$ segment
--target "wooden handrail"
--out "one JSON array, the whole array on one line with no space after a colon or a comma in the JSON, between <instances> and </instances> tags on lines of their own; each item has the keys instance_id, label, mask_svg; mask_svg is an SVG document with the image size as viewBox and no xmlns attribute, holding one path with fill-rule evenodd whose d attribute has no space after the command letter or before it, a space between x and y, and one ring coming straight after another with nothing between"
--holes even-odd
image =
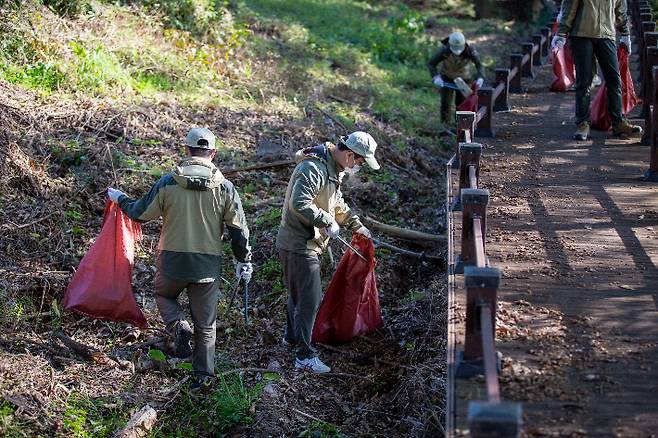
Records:
<instances>
[{"instance_id":1,"label":"wooden handrail","mask_svg":"<svg viewBox=\"0 0 658 438\"><path fill-rule=\"evenodd\" d=\"M475 263L475 267L485 267L486 263L486 257L484 253L484 238L482 232L482 227L481 218L477 215L473 217L473 239L474 243Z\"/></svg>"},{"instance_id":2,"label":"wooden handrail","mask_svg":"<svg viewBox=\"0 0 658 438\"><path fill-rule=\"evenodd\" d=\"M478 188L477 178L476 173L477 173L477 169L475 165L469 165L468 168L468 174L469 188Z\"/></svg>"},{"instance_id":3,"label":"wooden handrail","mask_svg":"<svg viewBox=\"0 0 658 438\"><path fill-rule=\"evenodd\" d=\"M494 336L493 323L491 318L492 310L487 302L480 304L480 319L482 338L482 344L485 374L485 378L487 389L488 400L493 403L498 403L501 401L500 392L496 362L496 355L494 343Z\"/></svg>"}]
</instances>

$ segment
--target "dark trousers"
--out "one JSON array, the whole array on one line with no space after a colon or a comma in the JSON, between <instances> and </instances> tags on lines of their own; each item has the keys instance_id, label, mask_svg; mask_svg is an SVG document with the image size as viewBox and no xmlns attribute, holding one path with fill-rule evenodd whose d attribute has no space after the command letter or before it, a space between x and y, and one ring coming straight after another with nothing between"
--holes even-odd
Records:
<instances>
[{"instance_id":1,"label":"dark trousers","mask_svg":"<svg viewBox=\"0 0 658 438\"><path fill-rule=\"evenodd\" d=\"M445 87L442 87L440 91L441 95L441 119L443 123L449 123L453 121L454 113L456 109L465 99L463 95L460 91ZM454 85L453 81L442 76L444 83ZM454 100L454 110L452 106Z\"/></svg>"},{"instance_id":2,"label":"dark trousers","mask_svg":"<svg viewBox=\"0 0 658 438\"><path fill-rule=\"evenodd\" d=\"M590 116L589 111L590 103L591 81L593 77L593 57L597 60L606 85L608 110L613 126L622 121L622 105L621 80L617 56L617 48L614 40L602 38L569 37L569 41L574 60L576 71L576 123L578 124L584 121L590 122Z\"/></svg>"},{"instance_id":3,"label":"dark trousers","mask_svg":"<svg viewBox=\"0 0 658 438\"><path fill-rule=\"evenodd\" d=\"M315 320L322 298L322 293L320 269L320 264L318 256L315 252L301 253L296 253L280 249L279 254L285 285L288 292L287 311L287 323L284 337L290 344L296 346L296 356L300 359L305 359L317 356L317 351L311 346L311 336Z\"/></svg>"},{"instance_id":4,"label":"dark trousers","mask_svg":"<svg viewBox=\"0 0 658 438\"><path fill-rule=\"evenodd\" d=\"M214 368L217 308L219 289L219 280L209 283L190 283L169 278L157 271L155 281L155 288L157 304L165 324L169 329L176 321L185 319L185 315L178 301L179 296L186 288L189 301L191 314L194 326L194 338L193 371L195 375L203 375L214 376Z\"/></svg>"}]
</instances>

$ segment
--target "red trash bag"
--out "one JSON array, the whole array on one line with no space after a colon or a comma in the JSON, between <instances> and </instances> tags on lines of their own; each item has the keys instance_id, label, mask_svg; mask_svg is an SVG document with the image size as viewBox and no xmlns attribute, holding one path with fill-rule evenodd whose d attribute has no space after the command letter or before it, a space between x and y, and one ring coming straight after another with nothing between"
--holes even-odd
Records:
<instances>
[{"instance_id":1,"label":"red trash bag","mask_svg":"<svg viewBox=\"0 0 658 438\"><path fill-rule=\"evenodd\" d=\"M555 78L550 87L550 91L559 92L565 92L571 88L575 83L575 67L572 55L568 46L566 44L561 50L553 49L551 52L551 56Z\"/></svg>"},{"instance_id":2,"label":"red trash bag","mask_svg":"<svg viewBox=\"0 0 658 438\"><path fill-rule=\"evenodd\" d=\"M344 254L331 280L318 312L311 337L314 342L331 343L339 343L349 341L354 337L370 333L383 325L374 268L376 264L373 241L355 233L350 243L369 261L367 263L349 249Z\"/></svg>"},{"instance_id":3,"label":"red trash bag","mask_svg":"<svg viewBox=\"0 0 658 438\"><path fill-rule=\"evenodd\" d=\"M135 242L142 238L140 224L130 219L114 202L107 201L101 232L88 252L83 258L68 287L62 303L64 308L92 317L106 320L127 322L144 329L148 326L146 319L137 304L133 294L131 281Z\"/></svg>"},{"instance_id":4,"label":"red trash bag","mask_svg":"<svg viewBox=\"0 0 658 438\"><path fill-rule=\"evenodd\" d=\"M617 54L622 85L621 84L622 98L622 114L625 115L632 111L635 106L641 104L641 100L635 93L634 85L628 62L629 55L626 46L622 44L618 49ZM600 87L590 105L590 115L592 128L605 131L611 129L611 120L608 112L607 97L607 90L604 82Z\"/></svg>"},{"instance_id":5,"label":"red trash bag","mask_svg":"<svg viewBox=\"0 0 658 438\"><path fill-rule=\"evenodd\" d=\"M479 101L477 91L477 87L474 82L471 86L473 93L469 96L457 107L457 111L463 111L478 112L478 107ZM460 92L459 90L455 92Z\"/></svg>"}]
</instances>

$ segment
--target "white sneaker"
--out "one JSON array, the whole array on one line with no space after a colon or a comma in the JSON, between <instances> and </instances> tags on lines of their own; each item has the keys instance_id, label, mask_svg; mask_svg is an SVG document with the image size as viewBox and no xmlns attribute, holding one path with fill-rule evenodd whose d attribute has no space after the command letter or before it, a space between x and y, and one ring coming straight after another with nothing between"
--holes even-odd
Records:
<instances>
[{"instance_id":1,"label":"white sneaker","mask_svg":"<svg viewBox=\"0 0 658 438\"><path fill-rule=\"evenodd\" d=\"M300 359L296 358L295 364L295 368L301 369L315 373L326 373L332 370L326 365L317 357L312 358L304 359Z\"/></svg>"}]
</instances>

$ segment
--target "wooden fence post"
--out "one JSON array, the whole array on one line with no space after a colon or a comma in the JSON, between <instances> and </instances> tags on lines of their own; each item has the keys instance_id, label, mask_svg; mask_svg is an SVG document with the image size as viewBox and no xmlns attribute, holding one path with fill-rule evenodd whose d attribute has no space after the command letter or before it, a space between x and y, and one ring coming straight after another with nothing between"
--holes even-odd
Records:
<instances>
[{"instance_id":1,"label":"wooden fence post","mask_svg":"<svg viewBox=\"0 0 658 438\"><path fill-rule=\"evenodd\" d=\"M532 53L533 43L529 42L527 43L521 43L522 47L523 57L524 59L528 55L528 61L522 64L522 76L527 77L534 78L534 73L532 67L532 61L533 55Z\"/></svg>"},{"instance_id":2,"label":"wooden fence post","mask_svg":"<svg viewBox=\"0 0 658 438\"><path fill-rule=\"evenodd\" d=\"M658 47L653 46L651 47L647 47L646 63L648 69L645 76L645 92L642 112L645 119L645 128L641 143L647 145L651 144L651 130L652 122L651 115L649 110L650 106L653 102L654 90L654 86L655 86L652 75L652 67L658 65Z\"/></svg>"},{"instance_id":3,"label":"wooden fence post","mask_svg":"<svg viewBox=\"0 0 658 438\"><path fill-rule=\"evenodd\" d=\"M510 109L508 102L509 98L510 78L510 70L503 68L496 68L495 71L495 79L496 89L500 84L504 85L502 92L495 98L494 103L493 110L494 112L505 111L509 111Z\"/></svg>"},{"instance_id":4,"label":"wooden fence post","mask_svg":"<svg viewBox=\"0 0 658 438\"><path fill-rule=\"evenodd\" d=\"M475 236L473 226L473 217L477 216L481 218L481 232L484 237L486 234L486 215L489 198L489 191L482 189L464 189L461 191L462 219L461 254L455 268L455 273L463 273L465 265L471 265L475 264ZM486 247L484 241L482 247Z\"/></svg>"},{"instance_id":5,"label":"wooden fence post","mask_svg":"<svg viewBox=\"0 0 658 438\"><path fill-rule=\"evenodd\" d=\"M541 66L542 64L542 38L541 34L536 34L532 36L533 50L533 52L536 46L537 50L533 55L533 65L536 66Z\"/></svg>"},{"instance_id":6,"label":"wooden fence post","mask_svg":"<svg viewBox=\"0 0 658 438\"><path fill-rule=\"evenodd\" d=\"M469 377L475 374L483 374L483 356L482 339L479 310L479 305L483 302L489 305L491 312L491 320L493 332L495 333L495 318L497 298L497 291L500 284L501 272L498 268L466 266L464 270L464 279L466 290L466 322L464 342L464 350L457 367L457 376L462 377Z\"/></svg>"},{"instance_id":7,"label":"wooden fence post","mask_svg":"<svg viewBox=\"0 0 658 438\"><path fill-rule=\"evenodd\" d=\"M493 89L490 87L483 87L477 90L478 98L478 112L480 108L486 108L486 113L483 118L480 119L476 125L475 136L478 137L483 137L487 138L494 137L494 132L492 126L493 104Z\"/></svg>"},{"instance_id":8,"label":"wooden fence post","mask_svg":"<svg viewBox=\"0 0 658 438\"><path fill-rule=\"evenodd\" d=\"M510 86L509 91L512 93L522 93L522 64L523 54L517 53L512 53L510 59L511 57L510 78Z\"/></svg>"},{"instance_id":9,"label":"wooden fence post","mask_svg":"<svg viewBox=\"0 0 658 438\"><path fill-rule=\"evenodd\" d=\"M658 65L654 65L652 68L652 73L653 83L650 106L649 107L649 117L652 121L651 127L645 130L651 130L650 137L650 143L651 147L650 152L650 160L649 167L645 173L645 180L653 182L658 182L658 106L657 108L658 100Z\"/></svg>"}]
</instances>

